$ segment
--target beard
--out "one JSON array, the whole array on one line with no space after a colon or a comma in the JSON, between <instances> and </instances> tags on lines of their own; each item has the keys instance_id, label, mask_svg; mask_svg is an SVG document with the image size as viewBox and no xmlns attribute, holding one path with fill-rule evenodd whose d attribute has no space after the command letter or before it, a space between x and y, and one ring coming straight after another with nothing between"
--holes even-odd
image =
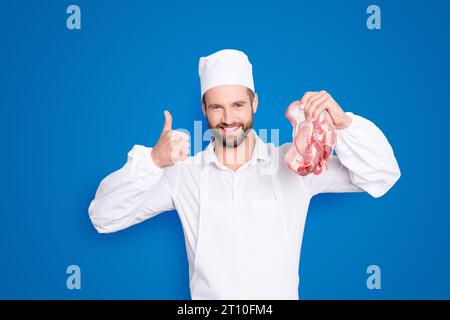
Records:
<instances>
[{"instance_id":1,"label":"beard","mask_svg":"<svg viewBox=\"0 0 450 320\"><path fill-rule=\"evenodd\" d=\"M254 116L252 111L251 114L251 118L247 123L239 122L235 122L230 124L220 123L215 126L211 124L207 116L206 116L209 128L212 132L215 138L218 142L223 144L223 147L230 148L235 148L242 144L249 133L253 127L253 118ZM225 135L221 132L220 128L234 127L235 126L239 126L238 133Z\"/></svg>"}]
</instances>

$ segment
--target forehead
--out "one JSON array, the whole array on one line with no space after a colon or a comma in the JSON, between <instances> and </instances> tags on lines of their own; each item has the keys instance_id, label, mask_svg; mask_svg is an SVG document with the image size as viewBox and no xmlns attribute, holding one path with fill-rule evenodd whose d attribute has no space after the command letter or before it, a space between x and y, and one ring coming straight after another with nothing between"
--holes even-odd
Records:
<instances>
[{"instance_id":1,"label":"forehead","mask_svg":"<svg viewBox=\"0 0 450 320\"><path fill-rule=\"evenodd\" d=\"M248 96L246 87L241 85L221 85L210 89L205 93L205 97L207 104L230 104L236 101L243 100L245 101L249 99Z\"/></svg>"}]
</instances>

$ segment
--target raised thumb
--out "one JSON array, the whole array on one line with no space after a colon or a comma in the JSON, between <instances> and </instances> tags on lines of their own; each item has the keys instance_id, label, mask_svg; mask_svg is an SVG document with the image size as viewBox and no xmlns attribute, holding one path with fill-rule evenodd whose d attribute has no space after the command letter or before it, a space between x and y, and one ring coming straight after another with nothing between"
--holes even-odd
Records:
<instances>
[{"instance_id":1,"label":"raised thumb","mask_svg":"<svg viewBox=\"0 0 450 320\"><path fill-rule=\"evenodd\" d=\"M163 133L164 132L172 130L172 117L169 111L166 110L164 111L165 121L163 129Z\"/></svg>"}]
</instances>

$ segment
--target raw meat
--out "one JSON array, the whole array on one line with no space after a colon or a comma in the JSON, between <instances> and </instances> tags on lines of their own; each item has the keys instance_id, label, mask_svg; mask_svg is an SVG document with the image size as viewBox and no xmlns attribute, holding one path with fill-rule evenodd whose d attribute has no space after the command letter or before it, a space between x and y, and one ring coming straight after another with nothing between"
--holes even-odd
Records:
<instances>
[{"instance_id":1,"label":"raw meat","mask_svg":"<svg viewBox=\"0 0 450 320\"><path fill-rule=\"evenodd\" d=\"M321 173L324 166L328 170L327 160L332 156L333 150L336 144L336 130L330 117L326 109L320 113L316 121L305 120L304 112L300 105L300 101L294 101L288 107L285 114L290 121L293 127L293 141L290 149L284 159L287 166L292 170L300 175L304 176L313 173L317 175Z\"/></svg>"}]
</instances>

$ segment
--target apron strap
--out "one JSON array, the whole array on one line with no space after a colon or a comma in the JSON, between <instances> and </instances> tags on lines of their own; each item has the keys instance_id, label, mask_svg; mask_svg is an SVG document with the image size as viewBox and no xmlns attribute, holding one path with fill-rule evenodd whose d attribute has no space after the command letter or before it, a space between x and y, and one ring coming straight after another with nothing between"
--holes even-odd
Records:
<instances>
[{"instance_id":1,"label":"apron strap","mask_svg":"<svg viewBox=\"0 0 450 320\"><path fill-rule=\"evenodd\" d=\"M273 189L274 189L275 196L276 200L282 202L282 198L281 185L279 178L277 174L272 174L271 176L270 174Z\"/></svg>"},{"instance_id":2,"label":"apron strap","mask_svg":"<svg viewBox=\"0 0 450 320\"><path fill-rule=\"evenodd\" d=\"M209 184L209 175L208 177L209 171L209 164L205 164L201 170L200 183L200 208L204 207L206 204L208 200Z\"/></svg>"},{"instance_id":3,"label":"apron strap","mask_svg":"<svg viewBox=\"0 0 450 320\"><path fill-rule=\"evenodd\" d=\"M271 162L268 163L270 164L262 164L258 166L258 170L260 175L265 175L265 176L269 175L271 180L272 187L274 191L275 197L276 200L281 202L282 204L283 197L282 199L281 183L278 175L276 170L274 170L274 169Z\"/></svg>"}]
</instances>

